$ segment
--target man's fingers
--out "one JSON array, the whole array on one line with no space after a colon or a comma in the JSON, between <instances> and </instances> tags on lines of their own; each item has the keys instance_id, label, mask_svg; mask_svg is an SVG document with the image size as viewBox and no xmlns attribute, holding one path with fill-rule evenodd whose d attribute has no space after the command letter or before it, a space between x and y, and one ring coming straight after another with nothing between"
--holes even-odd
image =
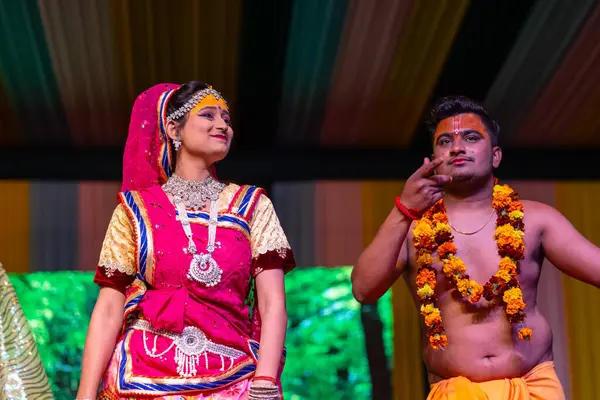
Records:
<instances>
[{"instance_id":1,"label":"man's fingers","mask_svg":"<svg viewBox=\"0 0 600 400\"><path fill-rule=\"evenodd\" d=\"M421 177L427 177L431 175L434 171L443 161L441 158L437 158L430 162L426 163L425 163L416 171L417 175Z\"/></svg>"},{"instance_id":2,"label":"man's fingers","mask_svg":"<svg viewBox=\"0 0 600 400\"><path fill-rule=\"evenodd\" d=\"M448 175L433 175L428 178L429 179L433 181L437 184L441 185L443 184L447 184L452 182L452 177Z\"/></svg>"},{"instance_id":3,"label":"man's fingers","mask_svg":"<svg viewBox=\"0 0 600 400\"><path fill-rule=\"evenodd\" d=\"M430 163L430 159L427 157L425 157L424 160L424 165L428 164Z\"/></svg>"},{"instance_id":4,"label":"man's fingers","mask_svg":"<svg viewBox=\"0 0 600 400\"><path fill-rule=\"evenodd\" d=\"M444 194L443 190L434 194L431 199L434 204L438 202L439 200L443 198Z\"/></svg>"}]
</instances>

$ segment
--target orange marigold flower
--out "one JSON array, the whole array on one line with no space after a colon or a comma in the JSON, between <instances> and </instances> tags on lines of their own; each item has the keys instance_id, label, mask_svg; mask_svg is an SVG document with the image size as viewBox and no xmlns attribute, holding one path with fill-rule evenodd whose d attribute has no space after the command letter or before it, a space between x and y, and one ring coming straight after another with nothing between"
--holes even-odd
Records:
<instances>
[{"instance_id":1,"label":"orange marigold flower","mask_svg":"<svg viewBox=\"0 0 600 400\"><path fill-rule=\"evenodd\" d=\"M523 204L519 201L514 201L510 203L507 210L508 212L519 211L523 211Z\"/></svg>"},{"instance_id":2,"label":"orange marigold flower","mask_svg":"<svg viewBox=\"0 0 600 400\"><path fill-rule=\"evenodd\" d=\"M520 299L516 299L518 300L512 300L507 304L506 309L506 313L509 314L515 314L525 309L525 303Z\"/></svg>"},{"instance_id":3,"label":"orange marigold flower","mask_svg":"<svg viewBox=\"0 0 600 400\"><path fill-rule=\"evenodd\" d=\"M425 325L429 327L436 323L440 323L442 321L441 320L439 309L437 313L432 313L425 316Z\"/></svg>"},{"instance_id":4,"label":"orange marigold flower","mask_svg":"<svg viewBox=\"0 0 600 400\"><path fill-rule=\"evenodd\" d=\"M495 210L507 208L509 204L510 204L512 200L510 196L502 193L493 196L492 205Z\"/></svg>"},{"instance_id":5,"label":"orange marigold flower","mask_svg":"<svg viewBox=\"0 0 600 400\"><path fill-rule=\"evenodd\" d=\"M448 220L448 218L446 214L441 212L437 212L439 213L435 213L432 218L435 223L442 223L447 224Z\"/></svg>"},{"instance_id":6,"label":"orange marigold flower","mask_svg":"<svg viewBox=\"0 0 600 400\"><path fill-rule=\"evenodd\" d=\"M428 268L424 268L422 269L421 269L417 276L417 287L422 287L426 284L430 284L428 285L435 288L436 280L436 275L434 271L434 270Z\"/></svg>"},{"instance_id":7,"label":"orange marigold flower","mask_svg":"<svg viewBox=\"0 0 600 400\"><path fill-rule=\"evenodd\" d=\"M499 269L507 272L508 273L513 275L516 274L516 270L517 266L516 265L512 260L511 258L507 257L503 257L500 262L499 265Z\"/></svg>"},{"instance_id":8,"label":"orange marigold flower","mask_svg":"<svg viewBox=\"0 0 600 400\"><path fill-rule=\"evenodd\" d=\"M432 348L436 350L447 347L448 340L446 335L433 335L429 337L429 340Z\"/></svg>"},{"instance_id":9,"label":"orange marigold flower","mask_svg":"<svg viewBox=\"0 0 600 400\"><path fill-rule=\"evenodd\" d=\"M447 277L452 277L458 274L463 275L466 273L466 266L462 260L458 257L452 255L445 259L444 262L443 271Z\"/></svg>"},{"instance_id":10,"label":"orange marigold flower","mask_svg":"<svg viewBox=\"0 0 600 400\"><path fill-rule=\"evenodd\" d=\"M470 293L469 302L472 303L476 303L480 300L483 293L483 288L480 284L473 280L469 281L470 287Z\"/></svg>"},{"instance_id":11,"label":"orange marigold flower","mask_svg":"<svg viewBox=\"0 0 600 400\"><path fill-rule=\"evenodd\" d=\"M533 331L529 328L524 328L520 329L518 334L520 339L523 340L529 341L532 340L532 335Z\"/></svg>"},{"instance_id":12,"label":"orange marigold flower","mask_svg":"<svg viewBox=\"0 0 600 400\"><path fill-rule=\"evenodd\" d=\"M446 259L450 255L456 254L457 250L456 246L451 242L446 242L444 243L438 247L438 257L441 259Z\"/></svg>"}]
</instances>

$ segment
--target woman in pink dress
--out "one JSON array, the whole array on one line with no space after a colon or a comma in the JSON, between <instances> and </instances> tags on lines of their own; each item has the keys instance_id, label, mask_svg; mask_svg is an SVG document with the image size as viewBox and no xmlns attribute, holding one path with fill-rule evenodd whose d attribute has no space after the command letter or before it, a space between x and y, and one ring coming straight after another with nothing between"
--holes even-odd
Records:
<instances>
[{"instance_id":1,"label":"woman in pink dress","mask_svg":"<svg viewBox=\"0 0 600 400\"><path fill-rule=\"evenodd\" d=\"M138 96L134 104L125 152L122 189L103 244L95 280L101 288L92 316L86 340L78 399L95 399L100 385L100 399L281 399L280 377L285 357L284 343L287 320L283 274L295 266L293 254L270 200L261 188L246 185L222 184L214 176L214 164L227 155L233 135L227 103L217 91L200 82L193 81L181 86L169 84L156 85Z\"/></svg>"}]
</instances>

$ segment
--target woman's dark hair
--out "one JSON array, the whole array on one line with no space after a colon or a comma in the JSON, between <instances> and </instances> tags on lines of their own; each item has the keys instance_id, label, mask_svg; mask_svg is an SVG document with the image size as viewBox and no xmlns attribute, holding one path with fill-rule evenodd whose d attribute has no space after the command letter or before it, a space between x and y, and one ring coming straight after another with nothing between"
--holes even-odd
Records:
<instances>
[{"instance_id":1,"label":"woman's dark hair","mask_svg":"<svg viewBox=\"0 0 600 400\"><path fill-rule=\"evenodd\" d=\"M200 91L209 87L206 83L199 81L189 81L176 90L171 97L167 105L167 115L169 115L177 110L187 103L194 94ZM187 114L175 121L181 124L184 124L187 118Z\"/></svg>"},{"instance_id":2,"label":"woman's dark hair","mask_svg":"<svg viewBox=\"0 0 600 400\"><path fill-rule=\"evenodd\" d=\"M488 132L493 146L497 146L499 137L500 129L498 123L490 117L487 110L479 103L471 99L464 96L448 96L439 99L433 107L426 121L426 125L432 137L434 136L436 128L440 121L460 114L469 113L477 114Z\"/></svg>"}]
</instances>

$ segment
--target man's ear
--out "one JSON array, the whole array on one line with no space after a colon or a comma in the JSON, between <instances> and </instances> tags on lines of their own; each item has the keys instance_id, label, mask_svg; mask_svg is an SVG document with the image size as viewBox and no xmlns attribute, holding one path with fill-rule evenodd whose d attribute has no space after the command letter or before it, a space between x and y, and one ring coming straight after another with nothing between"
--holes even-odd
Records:
<instances>
[{"instance_id":1,"label":"man's ear","mask_svg":"<svg viewBox=\"0 0 600 400\"><path fill-rule=\"evenodd\" d=\"M501 162L502 158L502 151L500 147L498 146L494 146L492 150L493 152L493 166L494 168L498 168Z\"/></svg>"}]
</instances>

